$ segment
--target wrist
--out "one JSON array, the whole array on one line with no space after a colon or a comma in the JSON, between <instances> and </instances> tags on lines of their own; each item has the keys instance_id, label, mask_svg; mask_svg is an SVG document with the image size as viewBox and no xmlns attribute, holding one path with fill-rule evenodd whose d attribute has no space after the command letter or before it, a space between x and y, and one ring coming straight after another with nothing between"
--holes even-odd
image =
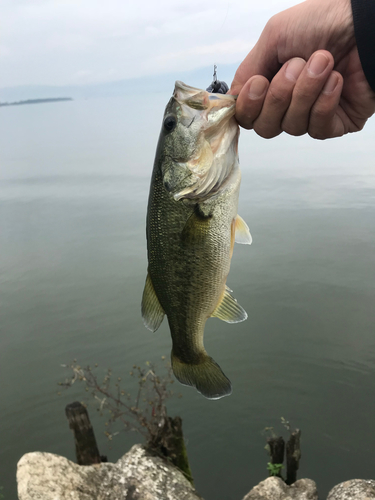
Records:
<instances>
[{"instance_id":1,"label":"wrist","mask_svg":"<svg viewBox=\"0 0 375 500\"><path fill-rule=\"evenodd\" d=\"M375 2L368 0L351 0L351 3L353 15L353 20L356 42L361 63L362 68L368 82L373 91L375 91L375 34L374 30L375 16Z\"/></svg>"}]
</instances>

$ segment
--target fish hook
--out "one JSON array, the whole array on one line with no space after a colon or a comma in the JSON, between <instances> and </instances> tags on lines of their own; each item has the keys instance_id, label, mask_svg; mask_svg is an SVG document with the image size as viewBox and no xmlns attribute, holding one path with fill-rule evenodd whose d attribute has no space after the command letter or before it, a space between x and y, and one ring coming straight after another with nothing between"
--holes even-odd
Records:
<instances>
[{"instance_id":1,"label":"fish hook","mask_svg":"<svg viewBox=\"0 0 375 500\"><path fill-rule=\"evenodd\" d=\"M217 65L214 65L213 81L210 85L206 90L209 92L214 93L226 94L229 89L228 85L224 82L217 79Z\"/></svg>"}]
</instances>

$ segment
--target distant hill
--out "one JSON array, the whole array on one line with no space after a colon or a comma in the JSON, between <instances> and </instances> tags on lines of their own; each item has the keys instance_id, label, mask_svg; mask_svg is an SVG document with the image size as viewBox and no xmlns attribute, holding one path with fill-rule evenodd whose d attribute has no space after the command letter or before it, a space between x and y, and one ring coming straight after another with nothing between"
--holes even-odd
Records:
<instances>
[{"instance_id":1,"label":"distant hill","mask_svg":"<svg viewBox=\"0 0 375 500\"><path fill-rule=\"evenodd\" d=\"M33 104L46 103L53 102L68 101L72 101L73 99L69 97L56 97L58 98L53 98L33 99L24 100L13 102L0 102L0 107L5 106L12 106L16 105Z\"/></svg>"},{"instance_id":2,"label":"distant hill","mask_svg":"<svg viewBox=\"0 0 375 500\"><path fill-rule=\"evenodd\" d=\"M22 100L51 99L55 99L62 95L70 95L74 100L121 96L121 95L150 94L168 91L172 92L175 80L181 80L189 85L200 88L206 88L211 84L213 73L213 65L189 71L183 72L182 71L153 76L153 75L143 77L126 79L117 81L94 84L57 86L33 85L10 87L0 89L0 101L5 102L13 102ZM238 65L236 64L219 65L217 72L218 78L230 85Z\"/></svg>"}]
</instances>

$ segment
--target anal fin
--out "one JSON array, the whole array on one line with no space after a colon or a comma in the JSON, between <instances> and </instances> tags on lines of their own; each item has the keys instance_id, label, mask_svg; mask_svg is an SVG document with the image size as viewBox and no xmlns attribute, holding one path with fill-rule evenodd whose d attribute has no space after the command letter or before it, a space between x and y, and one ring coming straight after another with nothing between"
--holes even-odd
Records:
<instances>
[{"instance_id":1,"label":"anal fin","mask_svg":"<svg viewBox=\"0 0 375 500\"><path fill-rule=\"evenodd\" d=\"M148 272L147 276L144 290L142 300L142 307L141 305L142 316L145 326L150 330L154 332L158 329L163 320L165 313L157 297L150 277Z\"/></svg>"},{"instance_id":2,"label":"anal fin","mask_svg":"<svg viewBox=\"0 0 375 500\"><path fill-rule=\"evenodd\" d=\"M249 228L244 220L237 214L235 222L235 241L236 243L245 244L251 244L252 242L252 238L250 233Z\"/></svg>"},{"instance_id":3,"label":"anal fin","mask_svg":"<svg viewBox=\"0 0 375 500\"><path fill-rule=\"evenodd\" d=\"M214 311L211 316L216 317L226 322L230 323L234 323L241 322L247 319L247 314L245 310L240 306L235 298L231 295L229 291L230 289L226 286L221 300Z\"/></svg>"}]
</instances>

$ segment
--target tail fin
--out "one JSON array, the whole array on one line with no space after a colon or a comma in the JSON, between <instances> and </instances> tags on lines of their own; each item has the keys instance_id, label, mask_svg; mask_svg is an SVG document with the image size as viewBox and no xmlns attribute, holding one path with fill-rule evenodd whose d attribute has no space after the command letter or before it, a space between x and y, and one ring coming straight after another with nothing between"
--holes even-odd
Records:
<instances>
[{"instance_id":1,"label":"tail fin","mask_svg":"<svg viewBox=\"0 0 375 500\"><path fill-rule=\"evenodd\" d=\"M183 363L172 351L171 360L174 374L181 384L195 387L202 395L209 399L219 399L232 393L231 381L225 376L220 367L212 358L207 355L205 355L202 361L198 364L191 364Z\"/></svg>"}]
</instances>

